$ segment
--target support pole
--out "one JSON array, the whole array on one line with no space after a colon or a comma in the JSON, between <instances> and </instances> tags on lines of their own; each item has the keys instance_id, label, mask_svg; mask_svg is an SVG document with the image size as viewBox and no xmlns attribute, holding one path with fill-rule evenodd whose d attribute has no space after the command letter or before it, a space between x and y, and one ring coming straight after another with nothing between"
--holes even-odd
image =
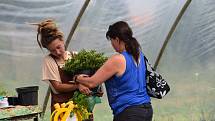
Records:
<instances>
[{"instance_id":1,"label":"support pole","mask_svg":"<svg viewBox=\"0 0 215 121\"><path fill-rule=\"evenodd\" d=\"M90 1L91 0L86 0L80 11L78 16L75 21L70 32L66 41L66 45L65 43L66 49L67 49L73 35L79 23L82 16L88 5Z\"/></svg>"},{"instance_id":2,"label":"support pole","mask_svg":"<svg viewBox=\"0 0 215 121\"><path fill-rule=\"evenodd\" d=\"M176 27L181 19L181 18L188 7L192 0L187 0L185 4L178 15L170 30L165 40L159 53L157 57L156 61L154 65L154 69L156 70L162 56L164 51L166 48L167 44L169 41L172 35L176 28Z\"/></svg>"},{"instance_id":3,"label":"support pole","mask_svg":"<svg viewBox=\"0 0 215 121\"><path fill-rule=\"evenodd\" d=\"M43 104L43 105L42 109L43 107L41 115L41 119L44 119L44 116L47 106L50 95L51 91L50 85L47 90L45 98Z\"/></svg>"}]
</instances>

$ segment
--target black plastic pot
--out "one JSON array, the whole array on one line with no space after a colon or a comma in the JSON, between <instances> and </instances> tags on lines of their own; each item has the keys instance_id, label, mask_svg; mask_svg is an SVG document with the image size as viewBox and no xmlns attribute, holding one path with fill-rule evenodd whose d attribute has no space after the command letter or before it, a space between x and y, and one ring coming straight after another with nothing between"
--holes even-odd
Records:
<instances>
[{"instance_id":1,"label":"black plastic pot","mask_svg":"<svg viewBox=\"0 0 215 121\"><path fill-rule=\"evenodd\" d=\"M9 105L20 105L20 103L18 97L8 97L8 101Z\"/></svg>"},{"instance_id":2,"label":"black plastic pot","mask_svg":"<svg viewBox=\"0 0 215 121\"><path fill-rule=\"evenodd\" d=\"M86 74L90 76L91 76L97 71L93 70L82 70L77 73L79 74Z\"/></svg>"},{"instance_id":3,"label":"black plastic pot","mask_svg":"<svg viewBox=\"0 0 215 121\"><path fill-rule=\"evenodd\" d=\"M90 89L92 91L91 95L97 95L98 96L103 95L103 91L101 94L102 89L102 85L98 85L97 87ZM86 74L90 76L91 76L97 71L93 70L81 70L83 71L79 71L78 74Z\"/></svg>"},{"instance_id":4,"label":"black plastic pot","mask_svg":"<svg viewBox=\"0 0 215 121\"><path fill-rule=\"evenodd\" d=\"M37 86L30 86L28 87L24 87L16 88L16 90L18 94L18 99L20 103L20 105L25 105L23 106L32 105L38 105L38 91L39 87Z\"/></svg>"}]
</instances>

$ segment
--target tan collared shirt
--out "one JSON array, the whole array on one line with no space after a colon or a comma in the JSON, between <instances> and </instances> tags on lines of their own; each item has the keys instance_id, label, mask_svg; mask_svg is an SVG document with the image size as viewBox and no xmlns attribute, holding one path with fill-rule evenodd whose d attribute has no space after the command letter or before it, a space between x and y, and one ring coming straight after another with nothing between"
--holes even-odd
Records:
<instances>
[{"instance_id":1,"label":"tan collared shirt","mask_svg":"<svg viewBox=\"0 0 215 121\"><path fill-rule=\"evenodd\" d=\"M55 81L62 82L60 76L58 69L58 65L59 65L61 69L64 65L66 60L63 63L57 62L59 64L57 65L55 61L51 56L47 55L46 55L43 60L42 69L42 81L43 81L47 82L50 86L52 90L55 94L59 94L54 88L51 84L50 81ZM69 59L72 57L70 52L68 51L66 51L66 59ZM71 53L76 54L78 53L74 51L74 52Z\"/></svg>"}]
</instances>

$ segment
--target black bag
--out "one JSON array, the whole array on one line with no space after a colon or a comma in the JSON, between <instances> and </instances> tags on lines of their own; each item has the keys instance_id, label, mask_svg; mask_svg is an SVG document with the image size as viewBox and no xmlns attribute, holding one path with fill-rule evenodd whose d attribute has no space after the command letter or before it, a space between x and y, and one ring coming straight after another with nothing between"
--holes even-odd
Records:
<instances>
[{"instance_id":1,"label":"black bag","mask_svg":"<svg viewBox=\"0 0 215 121\"><path fill-rule=\"evenodd\" d=\"M144 58L146 63L146 67L147 69L147 63L151 69L151 70L146 69L146 77L147 92L150 97L152 97L160 99L164 97L170 90L170 88L166 80L162 78L162 77L159 73L158 74L148 61L148 60L144 55Z\"/></svg>"}]
</instances>

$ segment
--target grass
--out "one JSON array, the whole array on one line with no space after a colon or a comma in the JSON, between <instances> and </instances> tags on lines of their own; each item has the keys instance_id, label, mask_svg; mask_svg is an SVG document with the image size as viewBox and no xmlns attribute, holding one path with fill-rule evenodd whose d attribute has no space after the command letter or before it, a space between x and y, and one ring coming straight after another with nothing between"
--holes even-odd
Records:
<instances>
[{"instance_id":1,"label":"grass","mask_svg":"<svg viewBox=\"0 0 215 121\"><path fill-rule=\"evenodd\" d=\"M182 77L177 79L173 79L175 80L174 82L170 82L171 87L171 91L170 92L164 99L160 100L153 99L152 102L154 109L154 116L153 121L215 121L215 103L214 105L215 99L215 92L214 88L215 86L214 82L209 79L205 78L198 79L194 79L187 77Z\"/></svg>"}]
</instances>

